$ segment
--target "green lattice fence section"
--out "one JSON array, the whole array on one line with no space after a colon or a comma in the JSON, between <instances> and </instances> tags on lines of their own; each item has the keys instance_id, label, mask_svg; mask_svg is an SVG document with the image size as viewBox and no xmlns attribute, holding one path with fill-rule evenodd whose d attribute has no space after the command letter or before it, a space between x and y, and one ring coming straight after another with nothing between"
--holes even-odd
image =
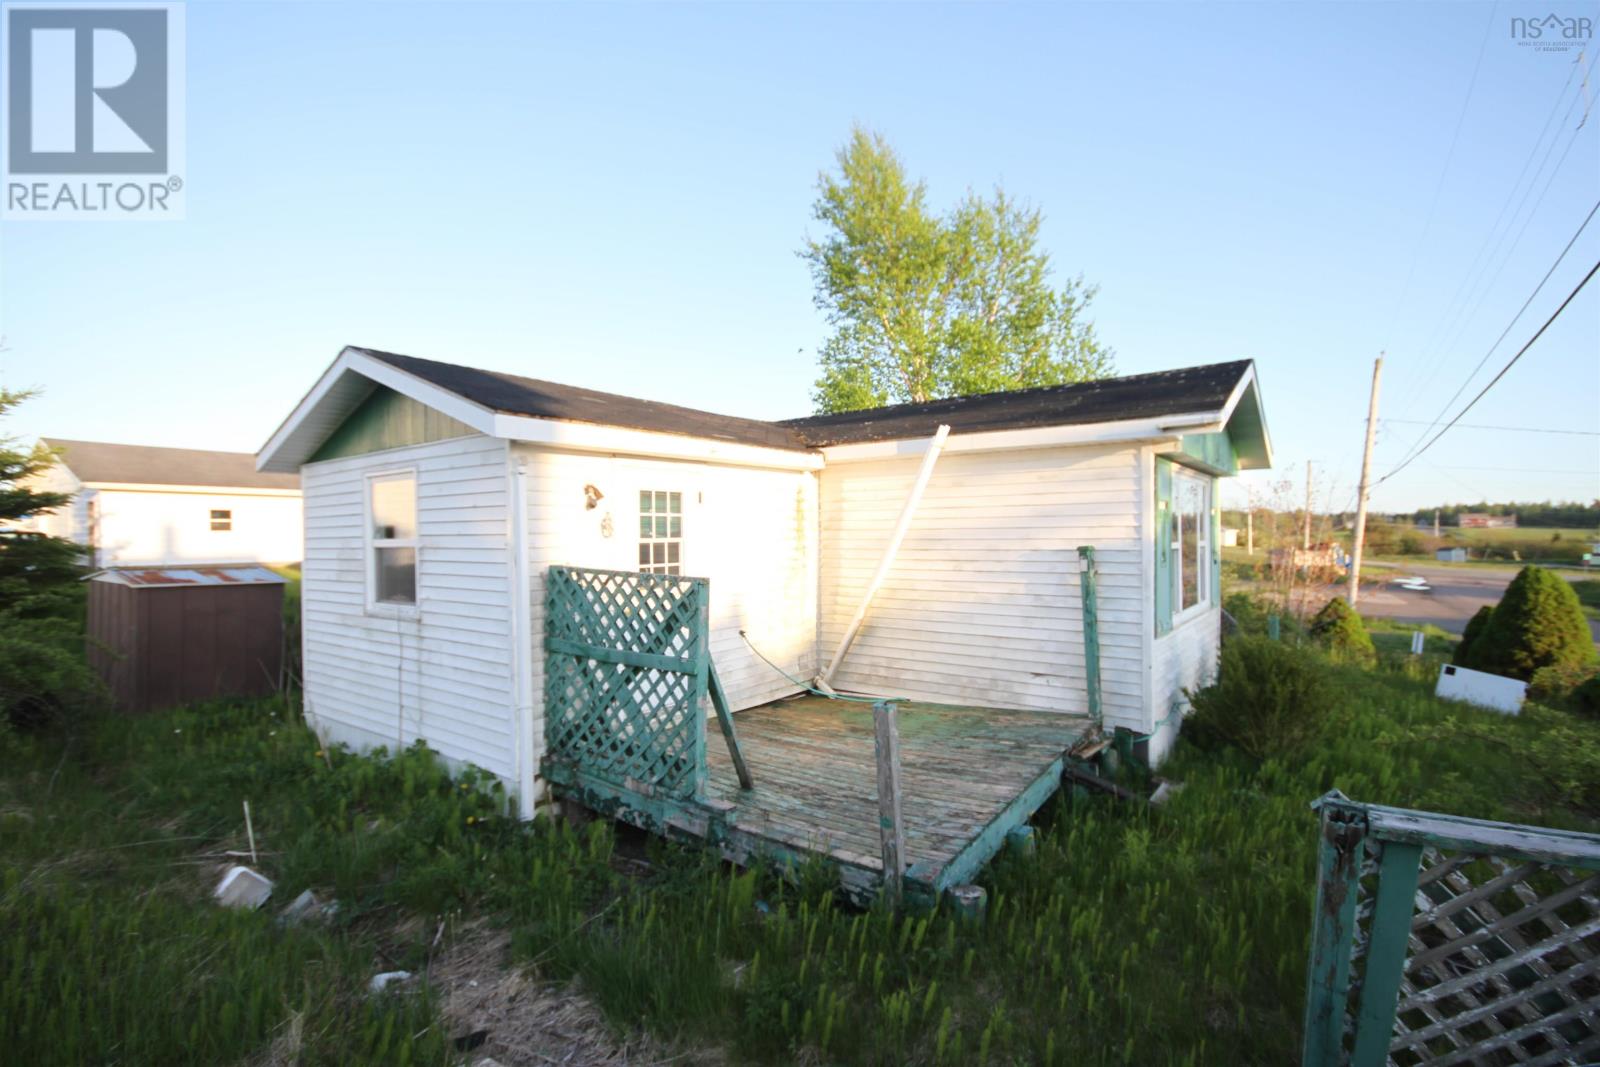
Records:
<instances>
[{"instance_id":1,"label":"green lattice fence section","mask_svg":"<svg viewBox=\"0 0 1600 1067\"><path fill-rule=\"evenodd\" d=\"M1311 961L1308 971L1304 1065L1525 1065L1585 1064L1600 1061L1600 837L1355 803L1334 791L1316 803L1321 813L1320 870Z\"/></svg>"},{"instance_id":2,"label":"green lattice fence section","mask_svg":"<svg viewBox=\"0 0 1600 1067\"><path fill-rule=\"evenodd\" d=\"M704 703L710 670L708 581L700 578L551 566L546 581L546 774L555 782L608 786L621 795L688 798L700 794L706 775Z\"/></svg>"}]
</instances>

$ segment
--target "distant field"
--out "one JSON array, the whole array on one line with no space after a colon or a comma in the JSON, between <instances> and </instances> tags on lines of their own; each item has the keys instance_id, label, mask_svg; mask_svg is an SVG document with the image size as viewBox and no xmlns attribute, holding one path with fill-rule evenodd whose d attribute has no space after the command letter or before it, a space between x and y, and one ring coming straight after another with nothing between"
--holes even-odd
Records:
<instances>
[{"instance_id":1,"label":"distant field","mask_svg":"<svg viewBox=\"0 0 1600 1067\"><path fill-rule=\"evenodd\" d=\"M1543 527L1483 528L1442 527L1441 532L1447 540L1453 536L1469 544L1503 542L1526 542L1557 543L1567 541L1590 543L1600 540L1600 530L1590 529Z\"/></svg>"}]
</instances>

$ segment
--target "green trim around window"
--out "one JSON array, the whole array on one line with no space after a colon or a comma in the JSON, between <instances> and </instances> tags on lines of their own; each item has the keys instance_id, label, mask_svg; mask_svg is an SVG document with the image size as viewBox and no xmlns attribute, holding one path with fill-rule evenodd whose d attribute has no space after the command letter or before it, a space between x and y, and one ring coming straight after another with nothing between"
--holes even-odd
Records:
<instances>
[{"instance_id":1,"label":"green trim around window","mask_svg":"<svg viewBox=\"0 0 1600 1067\"><path fill-rule=\"evenodd\" d=\"M1173 574L1172 565L1173 500L1172 461L1162 457L1155 457L1155 494L1152 532L1154 540L1155 633L1160 636L1171 631L1174 611L1172 601Z\"/></svg>"}]
</instances>

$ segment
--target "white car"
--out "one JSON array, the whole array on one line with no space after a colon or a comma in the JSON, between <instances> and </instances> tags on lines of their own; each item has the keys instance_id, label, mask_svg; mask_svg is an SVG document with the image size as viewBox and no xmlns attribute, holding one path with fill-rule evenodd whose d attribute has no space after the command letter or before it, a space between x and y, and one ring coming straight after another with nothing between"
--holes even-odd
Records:
<instances>
[{"instance_id":1,"label":"white car","mask_svg":"<svg viewBox=\"0 0 1600 1067\"><path fill-rule=\"evenodd\" d=\"M1417 592L1431 592L1432 588L1424 577L1416 576L1402 577L1393 579L1392 583L1405 590Z\"/></svg>"}]
</instances>

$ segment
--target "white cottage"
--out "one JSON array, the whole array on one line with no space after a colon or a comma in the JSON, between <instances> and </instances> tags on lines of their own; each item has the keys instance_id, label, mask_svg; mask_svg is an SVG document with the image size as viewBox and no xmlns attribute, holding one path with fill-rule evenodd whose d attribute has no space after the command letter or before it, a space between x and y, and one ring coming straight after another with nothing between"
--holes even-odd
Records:
<instances>
[{"instance_id":1,"label":"white cottage","mask_svg":"<svg viewBox=\"0 0 1600 1067\"><path fill-rule=\"evenodd\" d=\"M306 509L303 599L306 712L323 737L361 747L425 741L449 759L477 764L514 786L528 812L543 790L542 584L550 564L691 574L710 578L712 655L735 712L788 696L827 669L905 513L904 537L848 651L828 676L833 688L954 704L1084 714L1087 698L1078 546L1093 545L1098 562L1098 638L1105 724L1137 732L1158 761L1178 734L1183 691L1214 673L1220 638L1218 478L1270 465L1270 445L1252 361L1242 361L1094 382L775 422L729 417L522 377L358 348L346 348L257 456L261 471L301 474ZM948 427L914 510L906 508L940 427Z\"/></svg>"},{"instance_id":2,"label":"white cottage","mask_svg":"<svg viewBox=\"0 0 1600 1067\"><path fill-rule=\"evenodd\" d=\"M32 517L28 527L77 542L89 549L92 564L101 567L244 563L294 563L301 557L301 496L297 474L257 471L253 454L44 438L41 443L58 453L58 462L29 484L36 490L69 494L73 499L60 508Z\"/></svg>"}]
</instances>

